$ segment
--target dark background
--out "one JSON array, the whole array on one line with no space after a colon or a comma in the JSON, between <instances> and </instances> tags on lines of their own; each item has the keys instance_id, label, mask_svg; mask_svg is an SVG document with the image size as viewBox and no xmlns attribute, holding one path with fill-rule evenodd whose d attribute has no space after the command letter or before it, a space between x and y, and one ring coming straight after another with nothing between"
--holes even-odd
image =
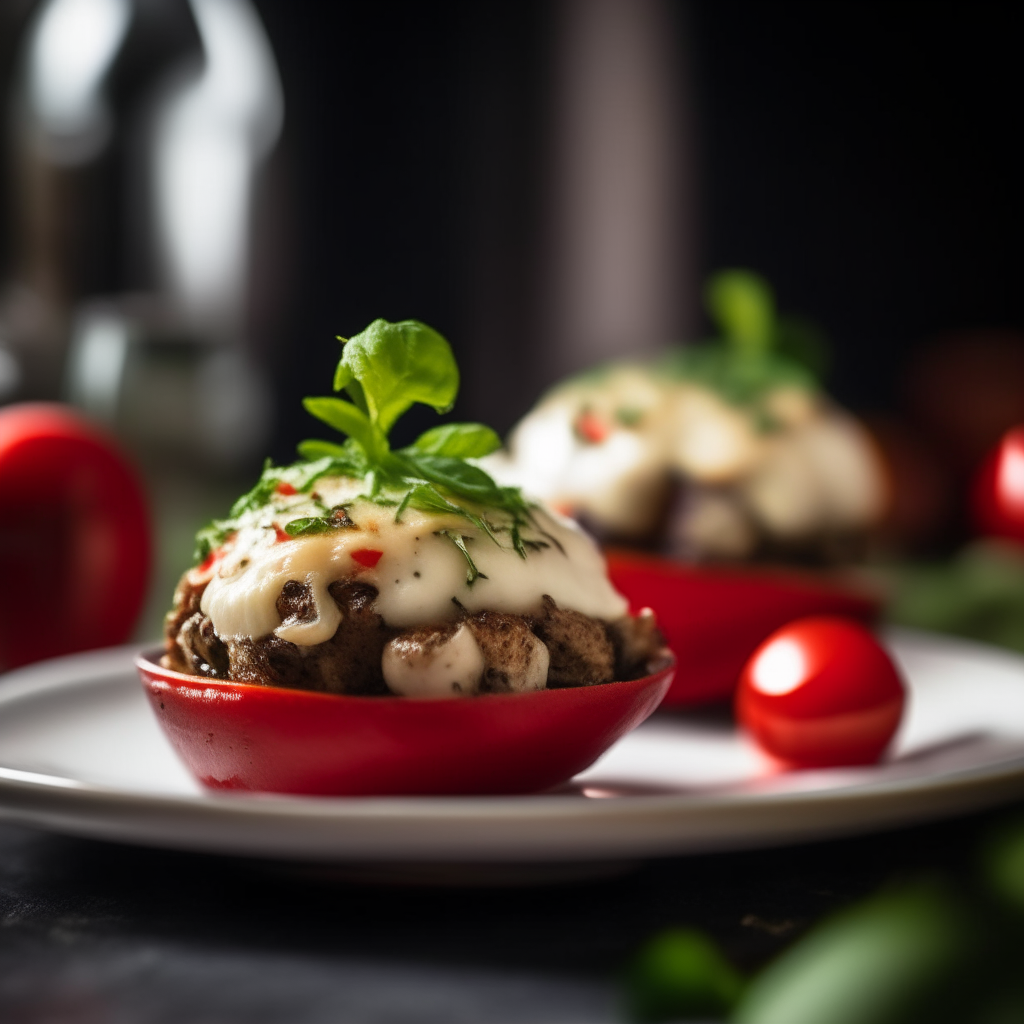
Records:
<instances>
[{"instance_id":1,"label":"dark background","mask_svg":"<svg viewBox=\"0 0 1024 1024\"><path fill-rule=\"evenodd\" d=\"M1024 326L1021 294L1024 163L1018 130L1023 87L1016 69L1021 37L1013 5L717 2L677 4L677 19L695 120L700 212L699 265L703 274L728 264L753 266L775 282L782 306L818 319L834 342L835 359L830 384L839 399L860 410L887 409L897 402L902 367L910 350L944 331L985 326ZM321 385L336 352L321 340L359 329L375 316L420 317L449 335L466 365L468 386L460 412L497 419L503 429L533 401L523 363L544 357L534 346L541 183L547 134L545 99L550 88L551 6L538 3L314 5L264 0L259 5L276 45L289 104L285 144L295 216L295 284L282 357L282 447L306 429L292 411L300 394Z\"/></svg>"},{"instance_id":2,"label":"dark background","mask_svg":"<svg viewBox=\"0 0 1024 1024\"><path fill-rule=\"evenodd\" d=\"M782 307L817 319L835 343L831 387L840 400L863 412L898 404L902 367L911 350L946 331L985 326L1024 327L1021 293L1024 165L1019 128L1023 84L1018 69L1021 38L1014 5L716 2L675 4L682 63L678 79L691 107L700 225L696 248L701 274L726 265L751 265L775 282ZM466 383L457 415L487 418L503 431L526 410L545 380L538 328L538 277L542 259L544 178L549 154L554 5L535 1L326 3L257 0L278 56L287 103L284 137L265 175L271 202L258 239L269 256L257 270L257 338L274 369L280 415L275 458L285 458L312 426L297 405L301 395L322 390L337 353L331 338L359 330L375 316L423 318L451 338L463 365ZM11 55L31 3L12 0L1 26L4 74L12 80ZM146 54L187 44L187 33L172 16ZM118 89L131 89L133 69L121 69ZM0 234L10 239L9 207Z\"/></svg>"}]
</instances>

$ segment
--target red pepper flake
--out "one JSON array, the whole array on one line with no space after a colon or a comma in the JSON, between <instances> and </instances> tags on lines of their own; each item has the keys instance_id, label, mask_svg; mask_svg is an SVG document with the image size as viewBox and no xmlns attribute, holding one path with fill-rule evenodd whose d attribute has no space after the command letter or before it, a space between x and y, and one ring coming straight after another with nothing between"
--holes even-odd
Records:
<instances>
[{"instance_id":1,"label":"red pepper flake","mask_svg":"<svg viewBox=\"0 0 1024 1024\"><path fill-rule=\"evenodd\" d=\"M351 552L351 556L355 562L365 567L371 568L376 566L383 554L383 551L372 549L359 549Z\"/></svg>"},{"instance_id":2,"label":"red pepper flake","mask_svg":"<svg viewBox=\"0 0 1024 1024\"><path fill-rule=\"evenodd\" d=\"M274 526L276 538L276 542L283 542L292 540L293 538L286 533L279 525L275 523Z\"/></svg>"},{"instance_id":3,"label":"red pepper flake","mask_svg":"<svg viewBox=\"0 0 1024 1024\"><path fill-rule=\"evenodd\" d=\"M286 481L282 481L277 484L275 489L277 494L288 496L294 495L298 493L295 487Z\"/></svg>"},{"instance_id":4,"label":"red pepper flake","mask_svg":"<svg viewBox=\"0 0 1024 1024\"><path fill-rule=\"evenodd\" d=\"M221 559L227 554L230 543L234 540L236 534L233 532L225 538L225 543L210 552L207 557L198 568L199 572L204 573L208 571L213 567L215 563Z\"/></svg>"},{"instance_id":5,"label":"red pepper flake","mask_svg":"<svg viewBox=\"0 0 1024 1024\"><path fill-rule=\"evenodd\" d=\"M585 408L577 417L574 423L574 431L580 439L588 443L599 444L606 440L612 429L611 425L604 418Z\"/></svg>"}]
</instances>

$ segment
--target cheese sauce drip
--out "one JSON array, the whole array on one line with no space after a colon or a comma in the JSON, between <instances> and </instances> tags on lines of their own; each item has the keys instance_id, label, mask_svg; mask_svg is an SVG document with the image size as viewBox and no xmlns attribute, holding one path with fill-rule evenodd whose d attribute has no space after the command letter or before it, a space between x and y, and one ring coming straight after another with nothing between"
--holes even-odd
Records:
<instances>
[{"instance_id":1,"label":"cheese sauce drip","mask_svg":"<svg viewBox=\"0 0 1024 1024\"><path fill-rule=\"evenodd\" d=\"M314 495L278 496L273 506L246 513L236 534L207 571L210 579L200 604L220 638L257 638L272 634L303 647L330 640L341 621L341 612L327 590L332 582L352 578L372 584L378 591L375 608L389 626L401 629L453 620L459 615L459 604L470 613L487 610L519 614L537 613L546 594L559 605L608 622L627 614L627 602L608 581L603 558L593 541L570 520L539 508L533 512L533 523L520 529L529 552L524 560L513 548L504 513L481 509L495 530L497 543L465 518L405 510L396 523L395 509L358 497L364 482L345 478L319 479ZM282 625L275 603L288 580L309 585L316 611L316 620ZM284 540L283 527L294 519L316 516L344 502L353 525L314 535ZM452 539L439 531L451 531L460 535L481 575L470 585L467 581L467 560Z\"/></svg>"}]
</instances>

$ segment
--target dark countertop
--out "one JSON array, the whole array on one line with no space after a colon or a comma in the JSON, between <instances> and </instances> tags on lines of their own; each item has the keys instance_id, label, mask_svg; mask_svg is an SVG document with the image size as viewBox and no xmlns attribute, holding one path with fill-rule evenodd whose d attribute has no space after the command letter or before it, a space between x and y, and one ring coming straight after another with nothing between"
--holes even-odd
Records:
<instances>
[{"instance_id":1,"label":"dark countertop","mask_svg":"<svg viewBox=\"0 0 1024 1024\"><path fill-rule=\"evenodd\" d=\"M762 851L656 860L606 880L531 886L448 887L354 883L330 868L152 850L58 836L9 825L0 825L0 1019L7 1024L172 1024L371 1022L598 1022L619 1020L615 973L644 939L667 925L692 925L710 932L739 966L752 971L824 915L894 879L940 871L967 876L979 838L1010 811L1003 810L878 835Z\"/></svg>"}]
</instances>

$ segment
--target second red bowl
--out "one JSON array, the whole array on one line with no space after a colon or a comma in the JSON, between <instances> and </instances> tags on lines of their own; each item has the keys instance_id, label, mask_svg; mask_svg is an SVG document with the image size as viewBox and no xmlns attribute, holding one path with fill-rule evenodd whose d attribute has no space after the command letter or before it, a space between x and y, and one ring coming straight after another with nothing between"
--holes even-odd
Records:
<instances>
[{"instance_id":1,"label":"second red bowl","mask_svg":"<svg viewBox=\"0 0 1024 1024\"><path fill-rule=\"evenodd\" d=\"M881 604L871 596L794 571L695 567L656 557L614 552L608 555L609 576L617 589L629 599L633 614L645 606L652 608L667 642L680 663L675 678L662 707L684 706L731 698L744 665L757 646L773 631L797 618L820 614L842 615L868 623L877 617Z\"/></svg>"}]
</instances>

